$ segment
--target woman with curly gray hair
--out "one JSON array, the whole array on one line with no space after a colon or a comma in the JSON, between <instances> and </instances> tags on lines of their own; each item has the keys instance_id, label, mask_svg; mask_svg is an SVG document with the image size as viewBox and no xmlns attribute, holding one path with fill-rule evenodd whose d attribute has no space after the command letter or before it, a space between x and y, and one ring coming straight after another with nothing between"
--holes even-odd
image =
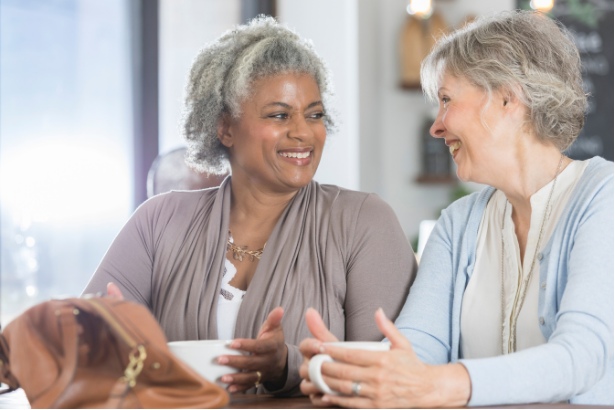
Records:
<instances>
[{"instance_id":1,"label":"woman with curly gray hair","mask_svg":"<svg viewBox=\"0 0 615 410\"><path fill-rule=\"evenodd\" d=\"M346 352L320 343L333 338L314 311L307 314L308 325L318 340L309 339L300 344L306 358L324 350L338 362L321 367L331 387L347 395L342 396L318 395L318 387L307 380L302 386L303 392L314 395L314 401L350 407L449 407L568 401L573 403L613 405L613 163L597 157L584 161L571 160L564 153L582 129L586 105L578 51L564 29L544 15L516 10L480 19L440 40L422 64L422 84L426 95L439 102L439 112L429 132L448 146L461 179L489 185L483 190L461 199L444 210L424 250L416 280L395 326L380 310L375 321L392 344L391 352ZM303 377L308 378L308 364L300 370Z\"/></svg>"},{"instance_id":2,"label":"woman with curly gray hair","mask_svg":"<svg viewBox=\"0 0 615 410\"><path fill-rule=\"evenodd\" d=\"M233 339L230 346L248 354L219 356L218 362L240 370L222 377L230 392L246 391L256 386L259 392L282 394L299 392L300 340L310 335L302 316L309 306L317 309L338 338L349 340L380 340L382 335L372 320L372 313L378 306L394 317L400 311L417 268L414 255L392 209L376 196L313 181L332 122L327 101L331 87L327 70L309 43L271 18L262 17L225 34L201 51L193 65L187 90L185 132L189 145L188 161L203 172L220 173L230 166L231 174L218 188L168 193L153 197L140 207L115 240L85 292L106 291L148 305L171 340L202 339Z\"/></svg>"}]
</instances>

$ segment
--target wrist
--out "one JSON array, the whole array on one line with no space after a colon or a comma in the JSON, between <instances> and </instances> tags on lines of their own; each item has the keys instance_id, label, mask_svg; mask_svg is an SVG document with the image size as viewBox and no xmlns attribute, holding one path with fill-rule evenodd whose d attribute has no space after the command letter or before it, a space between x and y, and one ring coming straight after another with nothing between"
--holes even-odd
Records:
<instances>
[{"instance_id":1,"label":"wrist","mask_svg":"<svg viewBox=\"0 0 615 410\"><path fill-rule=\"evenodd\" d=\"M284 345L285 352L283 361L281 361L281 365L277 368L283 369L277 375L274 379L266 381L264 384L266 389L270 391L274 391L282 389L285 385L288 378L288 346Z\"/></svg>"},{"instance_id":2,"label":"wrist","mask_svg":"<svg viewBox=\"0 0 615 410\"><path fill-rule=\"evenodd\" d=\"M471 396L471 380L467 369L460 363L454 363L445 365L433 366L436 373L436 378L437 382L436 391L438 397L436 397L436 404L440 407L462 407L467 405Z\"/></svg>"}]
</instances>

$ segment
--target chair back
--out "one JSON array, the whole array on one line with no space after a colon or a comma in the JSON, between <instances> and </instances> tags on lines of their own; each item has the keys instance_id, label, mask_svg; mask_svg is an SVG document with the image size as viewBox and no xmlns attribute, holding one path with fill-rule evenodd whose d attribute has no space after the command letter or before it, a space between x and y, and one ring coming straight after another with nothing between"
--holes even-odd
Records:
<instances>
[{"instance_id":1,"label":"chair back","mask_svg":"<svg viewBox=\"0 0 615 410\"><path fill-rule=\"evenodd\" d=\"M147 194L148 198L158 194L174 190L195 190L219 186L228 174L218 175L210 175L198 172L189 167L185 161L187 147L179 147L168 152L161 154L155 159L150 168L147 179Z\"/></svg>"}]
</instances>

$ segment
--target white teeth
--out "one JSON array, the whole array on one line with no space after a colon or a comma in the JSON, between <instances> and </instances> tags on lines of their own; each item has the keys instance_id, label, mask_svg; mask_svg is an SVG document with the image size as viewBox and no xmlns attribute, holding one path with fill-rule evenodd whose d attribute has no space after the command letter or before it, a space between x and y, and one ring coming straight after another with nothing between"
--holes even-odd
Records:
<instances>
[{"instance_id":1,"label":"white teeth","mask_svg":"<svg viewBox=\"0 0 615 410\"><path fill-rule=\"evenodd\" d=\"M450 154L453 155L455 151L459 149L461 146L461 142L459 141L455 141L457 142L452 143L449 147Z\"/></svg>"},{"instance_id":2,"label":"white teeth","mask_svg":"<svg viewBox=\"0 0 615 410\"><path fill-rule=\"evenodd\" d=\"M280 152L281 155L285 157L292 158L304 159L310 156L310 152Z\"/></svg>"}]
</instances>

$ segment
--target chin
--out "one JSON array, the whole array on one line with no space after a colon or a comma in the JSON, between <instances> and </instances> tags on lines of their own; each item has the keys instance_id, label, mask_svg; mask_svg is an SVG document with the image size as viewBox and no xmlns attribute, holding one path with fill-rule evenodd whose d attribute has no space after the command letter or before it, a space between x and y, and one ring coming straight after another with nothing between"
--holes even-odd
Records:
<instances>
[{"instance_id":1,"label":"chin","mask_svg":"<svg viewBox=\"0 0 615 410\"><path fill-rule=\"evenodd\" d=\"M456 174L458 179L463 182L472 182L470 176L462 171L458 166Z\"/></svg>"},{"instance_id":2,"label":"chin","mask_svg":"<svg viewBox=\"0 0 615 410\"><path fill-rule=\"evenodd\" d=\"M287 189L294 190L298 190L308 185L312 180L314 176L294 176L296 177L286 178L280 179L279 182Z\"/></svg>"}]
</instances>

